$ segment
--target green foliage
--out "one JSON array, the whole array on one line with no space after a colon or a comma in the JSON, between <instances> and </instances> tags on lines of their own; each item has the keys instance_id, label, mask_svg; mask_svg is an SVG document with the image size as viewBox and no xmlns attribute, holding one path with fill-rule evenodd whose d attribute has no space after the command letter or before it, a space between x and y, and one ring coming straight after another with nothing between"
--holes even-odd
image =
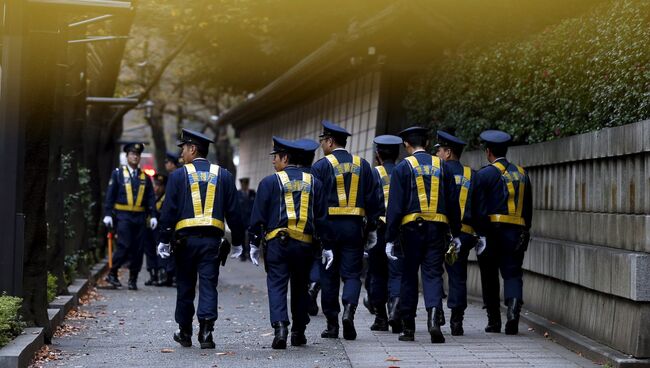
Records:
<instances>
[{"instance_id":1,"label":"green foliage","mask_svg":"<svg viewBox=\"0 0 650 368\"><path fill-rule=\"evenodd\" d=\"M58 278L50 273L48 273L47 284L47 298L49 304L51 302L56 298L57 294L57 284Z\"/></svg>"},{"instance_id":2,"label":"green foliage","mask_svg":"<svg viewBox=\"0 0 650 368\"><path fill-rule=\"evenodd\" d=\"M3 294L0 298L0 347L4 346L8 343L15 337L21 334L25 327L25 323L21 319L19 312L21 306L22 300L21 298L9 296Z\"/></svg>"},{"instance_id":3,"label":"green foliage","mask_svg":"<svg viewBox=\"0 0 650 368\"><path fill-rule=\"evenodd\" d=\"M458 134L476 145L478 135L483 129L496 128L510 132L517 143L533 143L594 130L636 122L650 117L650 2L642 0L609 1L579 18L568 19L526 40L501 43L488 48L473 48L448 57L433 66L412 84L405 102L410 121L421 124L430 123L433 128L455 127Z\"/></svg>"},{"instance_id":4,"label":"green foliage","mask_svg":"<svg viewBox=\"0 0 650 368\"><path fill-rule=\"evenodd\" d=\"M64 278L66 285L70 285L77 276L77 268L79 260L79 253L74 253L76 254L66 255L64 259Z\"/></svg>"}]
</instances>

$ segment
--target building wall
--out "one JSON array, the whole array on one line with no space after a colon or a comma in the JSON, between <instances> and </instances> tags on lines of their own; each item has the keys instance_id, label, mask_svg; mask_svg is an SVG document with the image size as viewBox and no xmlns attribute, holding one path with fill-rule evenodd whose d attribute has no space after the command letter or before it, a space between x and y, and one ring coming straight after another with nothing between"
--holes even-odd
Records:
<instances>
[{"instance_id":1,"label":"building wall","mask_svg":"<svg viewBox=\"0 0 650 368\"><path fill-rule=\"evenodd\" d=\"M650 120L580 135L540 144L512 148L507 155L510 160L527 168L532 181L534 209L531 243L524 261L524 307L553 321L635 357L650 357L650 215ZM469 267L468 290L480 296L480 281L478 267L472 252L472 262ZM463 161L474 168L479 168L487 163L483 152L468 152L463 155Z\"/></svg>"},{"instance_id":2,"label":"building wall","mask_svg":"<svg viewBox=\"0 0 650 368\"><path fill-rule=\"evenodd\" d=\"M318 140L318 136L322 131L321 120L328 119L334 121L347 129L353 135L348 140L347 148L351 153L359 155L372 163L373 157L373 143L380 109L381 71L372 71L351 80L343 82L324 91L318 95L310 97L289 109L250 123L240 128L239 166L237 172L238 177L249 177L254 189L262 178L274 172L269 154L272 147L272 136L278 136L289 139L306 138ZM319 148L316 159L323 157L322 152Z\"/></svg>"}]
</instances>

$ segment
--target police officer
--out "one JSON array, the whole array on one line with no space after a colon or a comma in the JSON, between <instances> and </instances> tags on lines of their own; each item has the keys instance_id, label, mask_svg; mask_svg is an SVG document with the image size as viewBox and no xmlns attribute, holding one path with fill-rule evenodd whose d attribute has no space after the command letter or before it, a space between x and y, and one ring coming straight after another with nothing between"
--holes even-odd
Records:
<instances>
[{"instance_id":1,"label":"police officer","mask_svg":"<svg viewBox=\"0 0 650 368\"><path fill-rule=\"evenodd\" d=\"M167 171L170 175L173 171L182 166L179 161L179 157L176 153L168 151L167 150L164 163L165 164L165 168Z\"/></svg>"},{"instance_id":2,"label":"police officer","mask_svg":"<svg viewBox=\"0 0 650 368\"><path fill-rule=\"evenodd\" d=\"M390 323L394 332L400 332L401 324L397 311L397 306L399 302L399 297L401 277L401 259L397 259L389 263L385 250L385 229L386 220L385 216L380 216L378 224L378 239L377 246L368 251L368 290L369 302L376 318L370 329L377 331L387 331ZM390 176L394 168L403 141L400 137L391 135L382 135L374 138L376 160L379 165L374 168L373 175L377 185L378 196L385 209L388 205L390 181ZM386 306L387 301L389 305L390 317L387 312Z\"/></svg>"},{"instance_id":3,"label":"police officer","mask_svg":"<svg viewBox=\"0 0 650 368\"><path fill-rule=\"evenodd\" d=\"M182 169L175 170L169 177L165 199L162 210L160 242L158 246L158 254L164 258L169 257L171 251L172 231L174 235L174 254L176 261L177 296L175 318L180 328L174 335L174 340L185 347L191 346L192 322L195 310L194 301L198 272L199 286L199 300L196 312L199 322L198 340L202 349L215 347L212 335L214 324L218 316L217 286L219 271L218 261L227 255L227 251L221 247L225 229L224 218L227 222L232 233L233 244L241 245L244 230L237 205L236 189L233 176L225 169L209 162L206 158L212 140L200 133L187 129L183 129L180 145L182 158L186 164Z\"/></svg>"},{"instance_id":4,"label":"police officer","mask_svg":"<svg viewBox=\"0 0 650 368\"><path fill-rule=\"evenodd\" d=\"M531 183L525 169L508 161L505 156L511 139L509 134L496 130L488 130L481 133L480 138L485 148L486 156L490 164L477 171L478 187L475 203L480 203L476 211L475 229L485 244L484 250L478 257L480 269L484 303L488 316L488 324L484 331L498 333L501 331L499 270L504 281L504 297L507 308L507 318L505 334L518 334L518 325L523 293L522 266L524 255L528 245L532 216L532 192Z\"/></svg>"},{"instance_id":5,"label":"police officer","mask_svg":"<svg viewBox=\"0 0 650 368\"><path fill-rule=\"evenodd\" d=\"M321 305L327 320L327 328L320 334L324 338L338 338L339 327L338 316L340 311L339 298L339 286L342 278L344 286L341 298L344 308L342 317L343 329L343 337L348 340L355 340L357 335L354 323L354 315L358 304L361 288L361 275L363 264L364 243L367 249L373 248L377 241L376 225L381 210L371 166L363 159L345 150L347 139L351 134L341 127L327 120L322 122L323 132L320 136L320 141L325 157L316 162L312 168L312 174L322 181L328 206L328 224L323 236L323 263L328 264L333 261L332 268L321 267Z\"/></svg>"},{"instance_id":6,"label":"police officer","mask_svg":"<svg viewBox=\"0 0 650 368\"><path fill-rule=\"evenodd\" d=\"M313 260L310 272L310 282L308 291L310 299L308 310L308 314L311 316L317 316L319 308L317 301L320 290L320 275L321 253L321 249L320 245L312 247L314 251ZM312 164L315 156L315 152L320 146L320 144L314 140L303 138L295 141L296 144L300 145L303 149L300 155L297 157L298 161L298 166L304 173L311 173Z\"/></svg>"},{"instance_id":7,"label":"police officer","mask_svg":"<svg viewBox=\"0 0 650 368\"><path fill-rule=\"evenodd\" d=\"M143 250L142 245L145 226L149 225L154 230L157 225L154 209L155 201L151 181L139 167L140 158L144 148L144 144L137 142L124 144L124 151L127 157L127 165L116 168L113 172L107 188L103 223L109 228L114 228L113 216L115 216L117 233L117 249L112 258L112 266L105 280L116 287L122 287L117 274L118 270L124 263L129 262L129 273L128 290L137 290L137 282L138 274L142 266L143 256ZM150 216L149 224L146 223L147 216Z\"/></svg>"},{"instance_id":8,"label":"police officer","mask_svg":"<svg viewBox=\"0 0 650 368\"><path fill-rule=\"evenodd\" d=\"M287 309L287 294L289 282L291 283L291 311L293 323L291 330L291 345L298 346L306 344L305 329L310 320L307 311L309 301L308 290L309 274L313 256L312 245L318 228L323 226L326 219L326 210L321 183L310 174L304 172L297 166L304 147L297 143L273 136L273 163L276 173L265 178L260 182L252 213L250 230L251 234L250 255L251 260L255 265L259 265L259 248L262 237L266 240L265 264L267 273L267 283L269 302L270 318L275 334L272 344L272 349L286 349L289 320Z\"/></svg>"},{"instance_id":9,"label":"police officer","mask_svg":"<svg viewBox=\"0 0 650 368\"><path fill-rule=\"evenodd\" d=\"M464 312L467 307L467 260L470 250L477 244L477 237L472 225L472 209L471 200L476 184L476 175L470 167L462 165L459 161L466 143L449 132L438 130L437 135L436 155L446 163L450 173L454 177L459 199L461 226L461 233L459 237L462 244L460 250L453 249L453 260L444 264L448 274L449 292L447 305L451 310L450 327L452 336L464 335L463 325Z\"/></svg>"},{"instance_id":10,"label":"police officer","mask_svg":"<svg viewBox=\"0 0 650 368\"><path fill-rule=\"evenodd\" d=\"M420 127L410 127L399 133L407 152L410 156L396 166L391 175L387 216L386 245L385 250L390 260L394 255L394 245L399 235L404 257L404 265L400 296L400 312L403 324L403 330L399 337L399 341L414 341L416 311L418 300L418 269L421 268L424 298L428 316L428 329L432 343L443 343L445 339L441 332L438 311L442 306L442 288L443 258L451 239L449 233L453 234L454 244L459 244L460 223L458 201L456 194L454 179L449 167L440 159L427 153L424 148L428 145L427 129Z\"/></svg>"},{"instance_id":11,"label":"police officer","mask_svg":"<svg viewBox=\"0 0 650 368\"><path fill-rule=\"evenodd\" d=\"M150 276L149 280L145 282L145 285L150 286L158 286L159 282L165 278L165 270L164 266L167 261L159 257L156 250L159 236L159 227L155 229L147 228L145 232L144 251L146 260L147 270L149 272ZM167 180L167 176L160 174L158 174L153 177L153 187L156 200L155 205L155 216L158 217L160 213L165 196L165 188Z\"/></svg>"}]
</instances>

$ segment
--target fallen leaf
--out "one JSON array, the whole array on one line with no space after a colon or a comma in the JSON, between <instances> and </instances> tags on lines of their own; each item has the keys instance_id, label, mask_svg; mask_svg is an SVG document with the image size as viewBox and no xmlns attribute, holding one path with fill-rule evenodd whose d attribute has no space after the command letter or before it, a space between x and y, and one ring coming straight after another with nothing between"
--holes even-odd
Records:
<instances>
[{"instance_id":1,"label":"fallen leaf","mask_svg":"<svg viewBox=\"0 0 650 368\"><path fill-rule=\"evenodd\" d=\"M548 338L549 337L549 333L547 332L545 332L544 335L545 338Z\"/></svg>"},{"instance_id":2,"label":"fallen leaf","mask_svg":"<svg viewBox=\"0 0 650 368\"><path fill-rule=\"evenodd\" d=\"M168 348L163 348L162 350L161 348L161 353L173 353L174 351L174 349Z\"/></svg>"},{"instance_id":3,"label":"fallen leaf","mask_svg":"<svg viewBox=\"0 0 650 368\"><path fill-rule=\"evenodd\" d=\"M263 334L260 336L264 337L267 337L272 335L274 333L270 332L268 333Z\"/></svg>"},{"instance_id":4,"label":"fallen leaf","mask_svg":"<svg viewBox=\"0 0 650 368\"><path fill-rule=\"evenodd\" d=\"M397 361L401 361L401 359L391 356L390 356L385 360L388 361L394 362Z\"/></svg>"}]
</instances>

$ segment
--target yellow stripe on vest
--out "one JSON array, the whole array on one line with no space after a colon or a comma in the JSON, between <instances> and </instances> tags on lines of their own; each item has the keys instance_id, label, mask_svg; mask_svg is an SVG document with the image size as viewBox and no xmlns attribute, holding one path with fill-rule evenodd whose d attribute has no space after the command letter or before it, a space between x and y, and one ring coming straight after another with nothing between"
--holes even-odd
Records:
<instances>
[{"instance_id":1,"label":"yellow stripe on vest","mask_svg":"<svg viewBox=\"0 0 650 368\"><path fill-rule=\"evenodd\" d=\"M146 185L144 172L141 172L139 176L140 183L136 197L135 204L133 197L133 192L130 173L127 166L122 166L123 172L124 183L127 200L127 204L121 204L117 203L114 205L114 209L122 211L137 212L143 212L146 210L142 206L142 202Z\"/></svg>"},{"instance_id":2,"label":"yellow stripe on vest","mask_svg":"<svg viewBox=\"0 0 650 368\"><path fill-rule=\"evenodd\" d=\"M209 172L197 172L195 166L190 163L184 166L187 172L188 180L189 181L194 213L194 218L185 219L178 222L175 227L176 230L189 227L206 226L217 227L223 231L225 228L223 221L212 217L216 192L216 185L218 177L219 166L211 164ZM205 204L201 204L201 199L199 181L207 181L207 186Z\"/></svg>"},{"instance_id":3,"label":"yellow stripe on vest","mask_svg":"<svg viewBox=\"0 0 650 368\"><path fill-rule=\"evenodd\" d=\"M362 208L355 207L358 194L361 168L361 157L354 155L352 157L352 163L346 163L340 164L334 155L330 154L325 157L330 163L335 174L336 183L339 206L337 207L328 207L328 215L346 215L365 216L365 210ZM346 173L351 173L351 180L349 194L348 196L345 190L344 175Z\"/></svg>"},{"instance_id":4,"label":"yellow stripe on vest","mask_svg":"<svg viewBox=\"0 0 650 368\"><path fill-rule=\"evenodd\" d=\"M409 214L403 217L401 224L403 225L421 219L425 221L449 223L446 215L437 213L439 197L440 179L440 175L436 176L436 172L441 172L441 159L435 156L431 156L432 160L432 164L431 173L426 173L419 163L415 156L409 156L406 159L414 172L420 207L420 212ZM431 178L430 194L428 200L423 178L425 175Z\"/></svg>"},{"instance_id":5,"label":"yellow stripe on vest","mask_svg":"<svg viewBox=\"0 0 650 368\"><path fill-rule=\"evenodd\" d=\"M522 216L525 187L525 170L521 167L517 165L513 165L517 168L519 176L515 177L517 174L516 172L514 177L501 162L494 162L492 165L499 169L505 182L508 193L507 204L507 215L501 214L491 214L489 217L491 222L505 223L525 226L525 221ZM517 191L517 201L515 204L515 196L516 198L514 182L518 182Z\"/></svg>"},{"instance_id":6,"label":"yellow stripe on vest","mask_svg":"<svg viewBox=\"0 0 650 368\"><path fill-rule=\"evenodd\" d=\"M285 201L286 212L288 223L286 228L281 228L275 229L268 233L265 238L267 241L279 236L282 232L286 233L289 237L302 242L311 243L312 236L304 233L308 218L309 212L309 198L311 190L312 180L312 176L306 173L302 173L302 181L297 180L293 181L290 180L286 171L275 173L281 183ZM296 216L296 211L293 196L293 191L300 191L300 202L299 217ZM297 186L292 184L297 182Z\"/></svg>"}]
</instances>

